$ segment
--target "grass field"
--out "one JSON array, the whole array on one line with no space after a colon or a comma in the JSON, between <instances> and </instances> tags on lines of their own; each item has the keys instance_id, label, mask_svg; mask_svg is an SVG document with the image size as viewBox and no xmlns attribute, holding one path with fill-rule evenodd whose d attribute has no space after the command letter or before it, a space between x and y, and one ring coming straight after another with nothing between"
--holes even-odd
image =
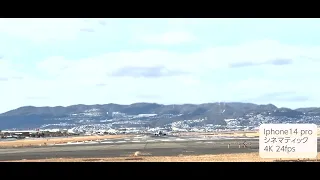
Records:
<instances>
[{"instance_id":1,"label":"grass field","mask_svg":"<svg viewBox=\"0 0 320 180\"><path fill-rule=\"evenodd\" d=\"M125 157L103 158L73 158L75 159L67 158L50 159L34 160L24 160L14 161L17 162L273 162L277 160L278 159L264 159L260 158L258 153L240 153L238 154L232 154L214 155L210 155L188 156L182 156L184 155L172 157L172 156L157 157L149 156L139 156ZM319 154L318 152L318 158L319 156L320 152Z\"/></svg>"},{"instance_id":2,"label":"grass field","mask_svg":"<svg viewBox=\"0 0 320 180\"><path fill-rule=\"evenodd\" d=\"M130 135L106 135L102 136L83 136L75 137L55 138L51 138L45 139L47 138L35 139L27 139L12 141L1 141L0 143L0 147L21 147L36 146L54 144L61 144L70 142L85 141L91 141L107 139L112 139L128 137Z\"/></svg>"},{"instance_id":3,"label":"grass field","mask_svg":"<svg viewBox=\"0 0 320 180\"><path fill-rule=\"evenodd\" d=\"M15 147L40 146L52 144L60 144L69 142L86 141L92 141L106 139L111 139L122 138L131 136L133 135L105 135L103 136L82 136L78 137L60 138L53 138L43 139L45 138L37 139L27 139L12 141L4 141L0 142L0 148L3 147ZM206 133L199 133L193 132L183 133L179 133L180 136L188 136L192 135L197 136L201 135L204 136L219 136L240 137L259 137L259 132L248 131L244 132L242 131L239 131L235 132L228 132ZM320 132L318 128L318 136L320 136Z\"/></svg>"}]
</instances>

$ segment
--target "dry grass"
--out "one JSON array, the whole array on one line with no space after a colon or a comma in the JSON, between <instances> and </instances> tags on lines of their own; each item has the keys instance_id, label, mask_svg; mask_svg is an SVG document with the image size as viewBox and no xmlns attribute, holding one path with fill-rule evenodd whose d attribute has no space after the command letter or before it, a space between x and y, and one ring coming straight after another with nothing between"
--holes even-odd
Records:
<instances>
[{"instance_id":1,"label":"dry grass","mask_svg":"<svg viewBox=\"0 0 320 180\"><path fill-rule=\"evenodd\" d=\"M127 137L130 135L105 135L103 136L84 136L74 137L56 138L52 138L44 139L46 138L36 139L27 139L12 141L4 141L0 142L0 147L19 147L38 146L43 146L51 144L61 144L69 142L86 141L92 141L106 139L114 139Z\"/></svg>"},{"instance_id":2,"label":"dry grass","mask_svg":"<svg viewBox=\"0 0 320 180\"><path fill-rule=\"evenodd\" d=\"M31 160L24 160L14 161L17 162L273 162L277 160L275 159L264 159L260 158L258 153L240 153L238 154L233 154L213 155L209 155L189 156L191 155L186 156L182 155L176 156L165 156L161 157L151 156L143 156L135 157L137 156L125 157L103 158L59 158L53 159Z\"/></svg>"},{"instance_id":3,"label":"dry grass","mask_svg":"<svg viewBox=\"0 0 320 180\"><path fill-rule=\"evenodd\" d=\"M105 139L109 139L122 138L131 136L133 135L106 135L104 136L83 136L79 137L63 138L58 138L40 139L36 139L28 140L28 139L13 141L6 141L0 142L0 147L20 147L35 146L53 144L60 144L69 142L86 141L98 140ZM179 136L200 136L198 135L207 136L219 136L240 137L259 137L259 132L253 131L238 131L234 132L226 132L206 133L201 133L193 132L183 133L179 133ZM320 129L318 129L318 136L320 136Z\"/></svg>"}]
</instances>

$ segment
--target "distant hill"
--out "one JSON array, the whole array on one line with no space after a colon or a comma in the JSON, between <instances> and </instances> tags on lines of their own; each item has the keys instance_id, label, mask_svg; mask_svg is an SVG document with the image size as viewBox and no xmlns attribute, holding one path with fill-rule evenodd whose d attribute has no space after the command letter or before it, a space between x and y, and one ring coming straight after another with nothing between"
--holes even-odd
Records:
<instances>
[{"instance_id":1,"label":"distant hill","mask_svg":"<svg viewBox=\"0 0 320 180\"><path fill-rule=\"evenodd\" d=\"M112 118L112 112L120 112L128 115L149 114L156 114L159 116L159 120L153 123L154 126L162 125L176 120L193 119L202 118L206 117L206 121L202 123L219 124L224 125L225 123L224 119L227 119L243 117L249 114L259 114L280 117L294 117L298 118L303 115L310 116L320 115L320 108L315 107L311 108L301 108L295 109L283 108L279 108L272 104L263 105L259 105L251 103L231 102L226 103L217 103L195 104L161 105L163 104L149 103L136 103L129 105L112 104L90 105L85 105L81 104L64 107L60 106L52 107L40 107L28 106L22 107L0 114L0 129L13 128L30 128L42 125L42 124L55 123L59 122L59 119L68 119L71 123L73 120L73 114L79 114L92 111L98 112L98 115L92 115L92 119L100 120ZM167 114L176 115L174 118L167 118L160 115L169 115Z\"/></svg>"}]
</instances>

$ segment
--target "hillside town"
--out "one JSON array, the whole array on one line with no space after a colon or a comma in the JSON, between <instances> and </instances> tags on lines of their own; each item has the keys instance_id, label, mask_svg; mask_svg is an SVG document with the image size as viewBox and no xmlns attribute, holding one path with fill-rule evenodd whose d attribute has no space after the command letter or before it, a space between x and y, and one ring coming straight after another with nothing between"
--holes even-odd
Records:
<instances>
[{"instance_id":1,"label":"hillside town","mask_svg":"<svg viewBox=\"0 0 320 180\"><path fill-rule=\"evenodd\" d=\"M159 119L157 121L161 121L161 118L174 118L182 115L176 115L170 114L158 116L157 114L152 114L126 115L125 113L117 112L112 112L112 119L100 120L98 121L91 117L99 116L99 113L93 110L80 114L72 114L67 120L73 123L62 122L54 124L44 124L35 130L25 129L18 129L2 130L0 134L2 139L4 138L35 137L48 137L65 136L88 135L123 134L145 134L163 131L170 133L183 132L206 132L229 131L257 131L260 125L264 123L312 123L320 125L320 116L303 116L297 120L297 118L268 116L260 114L256 115L252 114L248 114L244 117L233 119L224 119L226 125L202 124L206 119L206 118L190 120L179 120L168 123L162 126L154 127L150 127L150 123L156 120L153 119ZM57 119L57 122L62 121L67 119Z\"/></svg>"}]
</instances>

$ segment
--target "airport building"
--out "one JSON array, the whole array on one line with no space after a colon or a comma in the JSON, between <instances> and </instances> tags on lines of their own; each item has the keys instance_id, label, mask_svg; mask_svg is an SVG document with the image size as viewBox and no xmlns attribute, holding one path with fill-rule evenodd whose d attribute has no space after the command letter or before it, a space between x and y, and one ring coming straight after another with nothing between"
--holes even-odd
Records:
<instances>
[{"instance_id":1,"label":"airport building","mask_svg":"<svg viewBox=\"0 0 320 180\"><path fill-rule=\"evenodd\" d=\"M36 129L38 130L27 130L9 131L0 131L0 138L4 139L9 138L13 138L22 139L28 137L38 138L45 137L57 137L68 136L79 135L79 134L72 132L72 133L67 131L69 130L61 129L50 129L42 130Z\"/></svg>"}]
</instances>

